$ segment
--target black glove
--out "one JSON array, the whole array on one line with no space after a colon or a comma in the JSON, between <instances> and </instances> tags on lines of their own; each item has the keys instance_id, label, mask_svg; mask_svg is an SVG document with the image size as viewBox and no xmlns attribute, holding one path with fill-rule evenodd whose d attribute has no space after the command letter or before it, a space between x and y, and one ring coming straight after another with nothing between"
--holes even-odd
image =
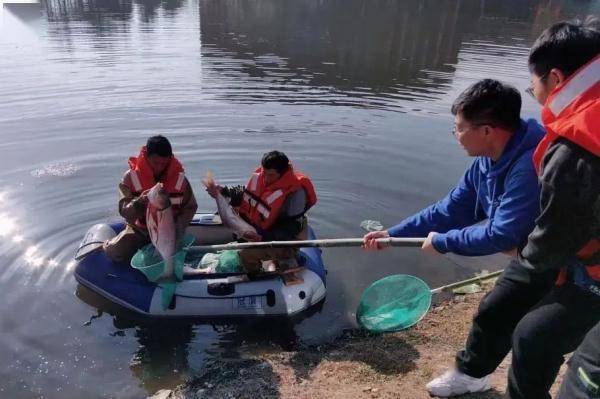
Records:
<instances>
[{"instance_id":1,"label":"black glove","mask_svg":"<svg viewBox=\"0 0 600 399\"><path fill-rule=\"evenodd\" d=\"M230 206L237 207L241 205L245 188L243 185L238 185L236 186L228 187L226 186L221 188L221 194L225 197L230 198Z\"/></svg>"}]
</instances>

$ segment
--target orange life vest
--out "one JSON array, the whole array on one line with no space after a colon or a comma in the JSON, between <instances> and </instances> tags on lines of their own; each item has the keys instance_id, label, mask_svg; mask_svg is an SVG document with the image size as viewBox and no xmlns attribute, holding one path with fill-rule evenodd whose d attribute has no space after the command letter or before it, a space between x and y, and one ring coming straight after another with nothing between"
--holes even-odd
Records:
<instances>
[{"instance_id":1,"label":"orange life vest","mask_svg":"<svg viewBox=\"0 0 600 399\"><path fill-rule=\"evenodd\" d=\"M173 156L170 161L164 173L162 178L158 181L155 180L153 171L147 160L146 147L144 146L137 157L130 157L128 162L130 167L129 176L129 181L124 182L132 191L135 196L139 196L142 192L151 188L158 182L162 182L169 195L174 216L178 215L182 203L185 186L184 187L185 177L184 170L180 162ZM136 223L141 227L146 227L145 220L137 220Z\"/></svg>"},{"instance_id":2,"label":"orange life vest","mask_svg":"<svg viewBox=\"0 0 600 399\"><path fill-rule=\"evenodd\" d=\"M317 202L316 192L310 179L302 173L294 171L290 164L290 168L276 181L268 185L265 184L264 175L262 168L257 168L250 178L245 188L241 205L239 211L240 215L255 227L264 230L269 229L278 217L282 206L288 196L298 190L303 188L306 193L306 204L303 214Z\"/></svg>"},{"instance_id":3,"label":"orange life vest","mask_svg":"<svg viewBox=\"0 0 600 399\"><path fill-rule=\"evenodd\" d=\"M596 57L573 74L561 85L555 88L550 94L542 110L542 120L547 131L545 136L538 145L533 156L534 165L541 176L542 159L548 148L557 138L562 137L580 146L596 156L600 156L600 55ZM600 251L600 239L594 238L589 241L576 255L579 270L575 274L583 274L583 278L600 284L600 264L589 264L585 261L590 259ZM569 267L564 267L558 277L557 284L563 284L567 279Z\"/></svg>"}]
</instances>

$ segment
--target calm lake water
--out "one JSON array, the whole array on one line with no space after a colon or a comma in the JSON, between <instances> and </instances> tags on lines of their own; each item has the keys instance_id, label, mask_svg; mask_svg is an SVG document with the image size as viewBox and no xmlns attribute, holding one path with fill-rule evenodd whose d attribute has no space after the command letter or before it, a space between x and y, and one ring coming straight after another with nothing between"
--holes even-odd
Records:
<instances>
[{"instance_id":1,"label":"calm lake water","mask_svg":"<svg viewBox=\"0 0 600 399\"><path fill-rule=\"evenodd\" d=\"M435 286L466 277L483 268L501 268L503 259L473 259L423 256L418 249L396 249L374 254L355 249L327 249L324 253L328 274L328 296L322 308L301 320L212 324L148 323L105 302L76 284L72 274L74 249L91 224L118 219L116 186L130 156L135 154L150 134L161 133L169 137L194 187L201 210L213 211L214 204L200 187L200 180L210 168L222 184L242 184L266 150L278 149L288 153L297 168L313 177L320 201L309 216L319 237L361 237L360 221L373 218L388 226L443 196L470 162L450 133L453 121L448 107L459 92L480 78L495 77L525 90L529 83L526 61L528 48L543 29L555 21L600 11L598 1L370 0L87 0L50 0L37 4L12 4L0 4L0 355L0 397L15 398L141 397L178 384L216 357L236 357L249 351L272 350L328 341L354 325L354 312L363 289L382 276L398 273L415 274ZM538 117L538 106L524 95L523 116Z\"/></svg>"}]
</instances>

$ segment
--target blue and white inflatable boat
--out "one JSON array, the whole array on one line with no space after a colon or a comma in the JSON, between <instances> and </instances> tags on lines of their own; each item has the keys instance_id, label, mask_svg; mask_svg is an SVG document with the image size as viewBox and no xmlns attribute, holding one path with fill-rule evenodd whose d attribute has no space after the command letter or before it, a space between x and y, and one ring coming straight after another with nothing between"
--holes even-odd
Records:
<instances>
[{"instance_id":1,"label":"blue and white inflatable boat","mask_svg":"<svg viewBox=\"0 0 600 399\"><path fill-rule=\"evenodd\" d=\"M326 274L321 255L321 250L317 248L302 248L299 252L299 264L303 267L295 273L294 283L287 283L281 274L267 274L250 279L244 274L207 274L185 277L183 281L177 284L176 292L168 308L164 309L161 305L162 288L154 283L148 281L142 273L127 264L111 262L100 248L102 243L118 234L124 227L124 223L94 225L88 230L77 251L75 258L77 262L74 273L77 281L81 284L111 301L144 315L162 317L225 317L248 316L291 316L302 312L321 302L326 296L325 279ZM210 214L196 214L186 233L194 235L196 245L227 243L232 240L233 235L221 222L218 215ZM314 232L309 227L308 238L315 239Z\"/></svg>"}]
</instances>

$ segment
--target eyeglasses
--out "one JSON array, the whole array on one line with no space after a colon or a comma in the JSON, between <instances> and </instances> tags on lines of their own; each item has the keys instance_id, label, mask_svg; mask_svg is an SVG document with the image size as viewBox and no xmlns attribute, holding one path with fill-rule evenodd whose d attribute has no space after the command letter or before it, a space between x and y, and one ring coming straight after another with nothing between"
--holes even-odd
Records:
<instances>
[{"instance_id":1,"label":"eyeglasses","mask_svg":"<svg viewBox=\"0 0 600 399\"><path fill-rule=\"evenodd\" d=\"M478 123L476 124L472 124L470 125L465 129L461 131L460 132L461 133L465 133L468 131L481 126L488 125L492 125L489 123ZM458 132L460 131L457 130L456 126L453 126L451 133L455 138L457 133Z\"/></svg>"},{"instance_id":2,"label":"eyeglasses","mask_svg":"<svg viewBox=\"0 0 600 399\"><path fill-rule=\"evenodd\" d=\"M529 87L525 89L525 92L535 99L535 97L533 83L529 86ZM539 78L540 83L541 82L547 78L548 74L549 73L546 73Z\"/></svg>"},{"instance_id":3,"label":"eyeglasses","mask_svg":"<svg viewBox=\"0 0 600 399\"><path fill-rule=\"evenodd\" d=\"M525 89L525 92L533 98L535 98L534 91L533 93L533 88L534 87L530 86L529 87Z\"/></svg>"}]
</instances>

